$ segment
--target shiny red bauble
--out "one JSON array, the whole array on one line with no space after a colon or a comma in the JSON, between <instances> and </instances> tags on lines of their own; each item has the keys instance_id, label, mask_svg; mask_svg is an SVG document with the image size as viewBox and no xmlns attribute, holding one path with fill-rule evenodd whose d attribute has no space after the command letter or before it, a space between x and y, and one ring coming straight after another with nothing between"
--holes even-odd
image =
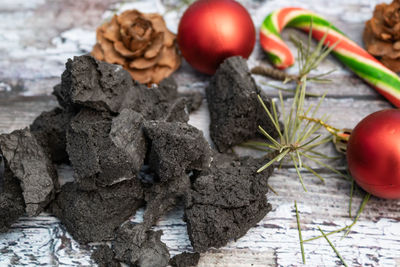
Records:
<instances>
[{"instance_id":1,"label":"shiny red bauble","mask_svg":"<svg viewBox=\"0 0 400 267\"><path fill-rule=\"evenodd\" d=\"M373 113L362 120L355 128L351 134L347 148L347 159L350 172L357 183L366 191L378 197L390 199L400 199L400 110L396 109L390 109Z\"/></svg>"},{"instance_id":2,"label":"shiny red bauble","mask_svg":"<svg viewBox=\"0 0 400 267\"><path fill-rule=\"evenodd\" d=\"M201 72L208 74L213 74L221 62L228 57L239 55L247 59L254 48L256 38L255 27L249 14L243 6L235 1L231 0L199 0L194 3L186 10L179 23L177 41L182 54L186 61L196 69Z\"/></svg>"}]
</instances>

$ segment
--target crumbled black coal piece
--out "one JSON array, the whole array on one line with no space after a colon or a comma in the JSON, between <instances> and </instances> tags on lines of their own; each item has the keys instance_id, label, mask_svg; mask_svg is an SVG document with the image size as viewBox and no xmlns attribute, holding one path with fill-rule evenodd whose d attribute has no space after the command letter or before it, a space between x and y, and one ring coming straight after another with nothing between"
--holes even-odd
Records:
<instances>
[{"instance_id":1,"label":"crumbled black coal piece","mask_svg":"<svg viewBox=\"0 0 400 267\"><path fill-rule=\"evenodd\" d=\"M267 202L265 194L268 190L267 184L268 178L272 172L272 168L267 169L261 173L257 173L257 169L265 162L259 159L244 158L232 161L229 165L226 161L220 166L216 163L208 170L195 179L190 192L186 199L185 212L187 223L189 237L193 247L196 252L203 252L212 247L218 248L225 245L232 239L236 240L242 236L252 227L264 217L271 208Z\"/></svg>"},{"instance_id":2,"label":"crumbled black coal piece","mask_svg":"<svg viewBox=\"0 0 400 267\"><path fill-rule=\"evenodd\" d=\"M146 151L146 142L141 128L143 118L140 114L128 109L123 110L120 115L116 117L112 117L109 113L96 111L91 109L82 109L72 120L69 128L67 132L67 151L74 170L74 176L81 189L88 190L95 190L97 186L107 186L125 180L134 179L139 171L143 163Z\"/></svg>"},{"instance_id":3,"label":"crumbled black coal piece","mask_svg":"<svg viewBox=\"0 0 400 267\"><path fill-rule=\"evenodd\" d=\"M2 178L3 183L2 188L0 192L0 232L6 232L15 221L21 216L25 213L25 207L22 192L17 178L13 177L13 175L6 164L3 164L4 170Z\"/></svg>"},{"instance_id":4,"label":"crumbled black coal piece","mask_svg":"<svg viewBox=\"0 0 400 267\"><path fill-rule=\"evenodd\" d=\"M118 260L113 259L115 255L113 251L109 246L105 245L101 245L96 247L91 256L91 260L92 259L97 263L98 267L120 267L121 265Z\"/></svg>"},{"instance_id":5,"label":"crumbled black coal piece","mask_svg":"<svg viewBox=\"0 0 400 267\"><path fill-rule=\"evenodd\" d=\"M149 164L151 168L160 179L162 181L171 180L176 177L181 177L187 172L194 170L202 170L209 165L211 158L211 150L209 145L205 139L202 132L196 128L185 123L175 122L172 123L159 121L148 121L144 123L144 131L146 136L151 144L149 160Z\"/></svg>"},{"instance_id":6,"label":"crumbled black coal piece","mask_svg":"<svg viewBox=\"0 0 400 267\"><path fill-rule=\"evenodd\" d=\"M174 78L170 77L168 77L163 80L162 80L157 88L159 88L159 91L165 100L170 101L177 99L178 94L177 90L178 86Z\"/></svg>"},{"instance_id":7,"label":"crumbled black coal piece","mask_svg":"<svg viewBox=\"0 0 400 267\"><path fill-rule=\"evenodd\" d=\"M0 193L3 192L4 183L5 181L4 182L5 176L4 178L5 174L5 164L3 156L0 153Z\"/></svg>"},{"instance_id":8,"label":"crumbled black coal piece","mask_svg":"<svg viewBox=\"0 0 400 267\"><path fill-rule=\"evenodd\" d=\"M62 80L61 85L54 88L54 94L57 98L61 106L70 110L75 110L82 106L91 108L100 111L107 111L116 114L127 108L132 109L140 113L147 119L159 119L165 116L165 111L173 100L177 98L177 86L173 78L164 79L159 86L148 88L144 85L133 81L131 77L127 71L123 70L121 66L111 64L97 60L89 55L83 55L70 60L66 64L66 69L62 75Z\"/></svg>"},{"instance_id":9,"label":"crumbled black coal piece","mask_svg":"<svg viewBox=\"0 0 400 267\"><path fill-rule=\"evenodd\" d=\"M61 221L66 227L69 233L78 241L84 243L105 241L114 239L114 231L125 221L136 212L139 207L143 205L143 189L139 181L135 179L118 183L112 186L104 188L99 188L95 191L80 191L75 183L68 183L63 186L52 205L51 210Z\"/></svg>"},{"instance_id":10,"label":"crumbled black coal piece","mask_svg":"<svg viewBox=\"0 0 400 267\"><path fill-rule=\"evenodd\" d=\"M133 82L129 74L121 66L106 63L95 59L89 55L74 57L73 61L70 58L66 64L66 69L62 75L61 87L56 87L54 93L57 97L61 106L66 107L70 107L83 106L102 111L107 111L117 113L121 110L123 102L127 101L126 96L127 92L131 90L129 102L139 100L140 91L133 88L144 86Z\"/></svg>"},{"instance_id":11,"label":"crumbled black coal piece","mask_svg":"<svg viewBox=\"0 0 400 267\"><path fill-rule=\"evenodd\" d=\"M178 95L179 97L183 97L187 99L187 108L189 113L193 112L199 109L202 104L204 96L199 92L186 92L184 93L179 93Z\"/></svg>"},{"instance_id":12,"label":"crumbled black coal piece","mask_svg":"<svg viewBox=\"0 0 400 267\"><path fill-rule=\"evenodd\" d=\"M61 107L67 111L72 113L76 113L79 111L80 107L70 102L69 95L66 93L70 91L64 92L63 88L61 87L61 83L56 85L53 88L53 92L52 94L56 97L58 102Z\"/></svg>"},{"instance_id":13,"label":"crumbled black coal piece","mask_svg":"<svg viewBox=\"0 0 400 267\"><path fill-rule=\"evenodd\" d=\"M44 112L36 118L30 127L32 133L40 144L50 155L52 162L57 163L55 164L68 163L69 162L68 155L66 151L66 132L72 117L75 115L60 108L56 108L48 112Z\"/></svg>"},{"instance_id":14,"label":"crumbled black coal piece","mask_svg":"<svg viewBox=\"0 0 400 267\"><path fill-rule=\"evenodd\" d=\"M197 266L198 262L200 258L200 254L198 253L194 253L184 252L182 253L177 255L170 259L170 260L169 264L174 267L188 267Z\"/></svg>"},{"instance_id":15,"label":"crumbled black coal piece","mask_svg":"<svg viewBox=\"0 0 400 267\"><path fill-rule=\"evenodd\" d=\"M131 104L126 102L124 105L140 113L148 120L160 120L165 118L167 110L169 109L172 103L176 100L177 94L177 86L175 82L172 78L167 78L161 82L159 86L148 88L144 88L141 92L141 102L140 106L135 103Z\"/></svg>"},{"instance_id":16,"label":"crumbled black coal piece","mask_svg":"<svg viewBox=\"0 0 400 267\"><path fill-rule=\"evenodd\" d=\"M149 228L156 223L158 219L169 211L177 205L187 194L190 189L190 177L186 174L180 177L175 177L172 179L165 182L159 182L150 187L145 189L145 194L146 208L143 217L143 224Z\"/></svg>"},{"instance_id":17,"label":"crumbled black coal piece","mask_svg":"<svg viewBox=\"0 0 400 267\"><path fill-rule=\"evenodd\" d=\"M206 89L207 100L210 113L210 135L216 146L220 152L225 152L231 147L253 138L257 135L259 124L269 133L273 136L276 134L272 123L263 109L257 98L258 89L249 71L246 61L240 57L232 57L225 60L220 66L211 80L209 85ZM270 99L264 96L262 96L267 107L270 108Z\"/></svg>"},{"instance_id":18,"label":"crumbled black coal piece","mask_svg":"<svg viewBox=\"0 0 400 267\"><path fill-rule=\"evenodd\" d=\"M129 162L132 166L133 170L138 173L144 162L147 147L146 146L146 142L144 134L142 130L142 125L144 121L142 115L132 110L128 109L124 109L117 117L113 118L110 133L110 137L114 145L120 149L124 150L129 156Z\"/></svg>"},{"instance_id":19,"label":"crumbled black coal piece","mask_svg":"<svg viewBox=\"0 0 400 267\"><path fill-rule=\"evenodd\" d=\"M36 139L28 129L14 131L14 133L0 135L0 152L3 156L7 165L13 174L20 182L26 207L26 211L29 216L38 215L50 202L54 198L55 188L58 187L56 171L47 154L39 144Z\"/></svg>"},{"instance_id":20,"label":"crumbled black coal piece","mask_svg":"<svg viewBox=\"0 0 400 267\"><path fill-rule=\"evenodd\" d=\"M188 122L189 118L189 114L187 110L187 108L188 102L186 98L179 98L171 105L166 116L164 120L168 122L184 122L182 123Z\"/></svg>"},{"instance_id":21,"label":"crumbled black coal piece","mask_svg":"<svg viewBox=\"0 0 400 267\"><path fill-rule=\"evenodd\" d=\"M113 247L116 259L126 263L131 266L150 267L163 267L168 265L170 255L167 247L160 239L163 231L155 231L148 230L141 224L137 224L135 225L130 222L125 222L118 230L116 234L116 238L113 243Z\"/></svg>"}]
</instances>

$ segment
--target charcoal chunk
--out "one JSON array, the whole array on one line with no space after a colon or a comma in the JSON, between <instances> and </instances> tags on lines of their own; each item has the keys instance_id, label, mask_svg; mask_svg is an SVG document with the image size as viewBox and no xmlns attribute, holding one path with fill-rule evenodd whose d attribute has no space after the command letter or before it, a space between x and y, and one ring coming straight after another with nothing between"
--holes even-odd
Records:
<instances>
[{"instance_id":1,"label":"charcoal chunk","mask_svg":"<svg viewBox=\"0 0 400 267\"><path fill-rule=\"evenodd\" d=\"M225 60L220 66L211 80L209 85L206 89L207 100L210 113L210 135L217 148L221 152L225 152L231 147L239 144L252 138L256 137L258 130L260 124L270 135L275 136L276 134L272 123L263 109L257 98L258 89L249 71L246 61L240 57L232 57ZM271 101L268 97L262 96L266 105L270 110Z\"/></svg>"},{"instance_id":2,"label":"charcoal chunk","mask_svg":"<svg viewBox=\"0 0 400 267\"><path fill-rule=\"evenodd\" d=\"M211 153L210 146L204 138L202 131L185 123L175 122L172 123L159 121L149 121L144 123L144 131L151 144L149 160L149 165L162 182L170 180L176 177L182 177L187 172L194 170L202 170L210 165Z\"/></svg>"},{"instance_id":3,"label":"charcoal chunk","mask_svg":"<svg viewBox=\"0 0 400 267\"><path fill-rule=\"evenodd\" d=\"M178 95L177 90L178 86L175 80L171 77L167 77L161 81L158 87L154 87L154 88L158 88L159 92L159 96L160 94L165 100L170 101L171 101L177 98Z\"/></svg>"},{"instance_id":4,"label":"charcoal chunk","mask_svg":"<svg viewBox=\"0 0 400 267\"><path fill-rule=\"evenodd\" d=\"M3 192L4 188L5 178L5 164L3 156L0 153L0 193Z\"/></svg>"},{"instance_id":5,"label":"charcoal chunk","mask_svg":"<svg viewBox=\"0 0 400 267\"><path fill-rule=\"evenodd\" d=\"M183 123L188 122L189 118L189 114L187 108L187 107L189 103L187 99L183 97L178 99L170 106L170 107L168 112L164 120L168 122L181 122Z\"/></svg>"},{"instance_id":6,"label":"charcoal chunk","mask_svg":"<svg viewBox=\"0 0 400 267\"><path fill-rule=\"evenodd\" d=\"M182 253L177 255L170 259L170 260L169 264L174 267L188 267L197 266L198 262L200 258L200 254L198 253L194 253L184 252Z\"/></svg>"},{"instance_id":7,"label":"charcoal chunk","mask_svg":"<svg viewBox=\"0 0 400 267\"><path fill-rule=\"evenodd\" d=\"M118 260L113 259L115 255L113 251L109 246L105 245L101 245L96 247L91 256L91 260L92 259L97 263L98 267L120 267L121 265Z\"/></svg>"},{"instance_id":8,"label":"charcoal chunk","mask_svg":"<svg viewBox=\"0 0 400 267\"><path fill-rule=\"evenodd\" d=\"M86 107L101 111L107 111L116 114L127 108L132 109L140 113L147 119L159 119L165 116L165 111L173 100L177 97L177 85L173 78L164 79L159 86L148 88L144 85L133 81L129 73L120 66L107 63L95 59L89 55L83 55L69 60L66 64L66 69L62 75L62 81L60 85L55 87L53 93L57 98L61 106L70 110L76 110L82 107Z\"/></svg>"},{"instance_id":9,"label":"charcoal chunk","mask_svg":"<svg viewBox=\"0 0 400 267\"><path fill-rule=\"evenodd\" d=\"M272 168L267 169L261 173L257 173L257 169L265 162L261 160L248 158L243 158L222 164L214 163L209 170L204 172L194 181L190 192L186 199L185 212L189 237L193 247L196 252L203 252L212 247L218 248L225 245L231 240L236 240L242 236L252 227L265 216L271 208L267 202L265 194L268 190L267 184L268 178L272 172Z\"/></svg>"},{"instance_id":10,"label":"charcoal chunk","mask_svg":"<svg viewBox=\"0 0 400 267\"><path fill-rule=\"evenodd\" d=\"M142 88L141 93L141 101L139 105L135 102L133 106L131 103L124 103L125 106L130 108L142 114L146 120L160 120L165 119L167 111L177 98L177 86L175 80L172 78L167 78L162 81L159 86L148 88Z\"/></svg>"},{"instance_id":11,"label":"charcoal chunk","mask_svg":"<svg viewBox=\"0 0 400 267\"><path fill-rule=\"evenodd\" d=\"M134 83L129 73L123 70L122 66L110 64L105 62L99 61L88 55L74 57L74 60L69 59L66 64L66 69L62 75L62 79L60 87L56 87L54 93L59 101L60 105L64 107L69 107L73 109L77 106L83 106L95 109L101 111L107 111L115 113L119 112L124 101L127 101L125 97L128 91L130 91L130 101L134 102L139 100L139 90L134 90L134 87L141 87L142 85Z\"/></svg>"},{"instance_id":12,"label":"charcoal chunk","mask_svg":"<svg viewBox=\"0 0 400 267\"><path fill-rule=\"evenodd\" d=\"M98 186L107 186L125 180L134 179L142 166L144 160L146 148L145 139L142 132L141 126L143 119L141 115L131 110L123 110L119 116L113 118L108 112L101 112L90 109L82 109L72 120L67 133L67 151L74 170L74 176L81 189L88 190L93 190Z\"/></svg>"},{"instance_id":13,"label":"charcoal chunk","mask_svg":"<svg viewBox=\"0 0 400 267\"><path fill-rule=\"evenodd\" d=\"M52 211L62 222L66 227L69 233L78 241L84 243L106 241L114 239L114 231L125 221L136 212L139 207L143 205L143 189L139 181L135 179L118 183L112 186L101 188L95 191L81 191L75 183L68 183L63 186L52 205Z\"/></svg>"},{"instance_id":14,"label":"charcoal chunk","mask_svg":"<svg viewBox=\"0 0 400 267\"><path fill-rule=\"evenodd\" d=\"M126 263L131 266L150 267L163 267L168 265L170 255L169 254L167 247L160 239L163 231L155 231L147 230L140 224L135 225L129 222L125 222L118 230L113 245L116 259Z\"/></svg>"},{"instance_id":15,"label":"charcoal chunk","mask_svg":"<svg viewBox=\"0 0 400 267\"><path fill-rule=\"evenodd\" d=\"M132 110L128 109L124 109L117 117L113 118L110 133L110 137L114 145L120 149L125 151L129 156L129 161L132 166L135 173L137 173L143 165L147 147L145 137L142 130L142 125L144 121L142 115Z\"/></svg>"},{"instance_id":16,"label":"charcoal chunk","mask_svg":"<svg viewBox=\"0 0 400 267\"><path fill-rule=\"evenodd\" d=\"M29 216L38 215L50 202L54 198L55 188L58 187L56 171L47 154L39 144L36 139L28 129L14 131L14 133L0 135L0 152L4 157L7 165L13 174L20 182L26 207L26 211Z\"/></svg>"},{"instance_id":17,"label":"charcoal chunk","mask_svg":"<svg viewBox=\"0 0 400 267\"><path fill-rule=\"evenodd\" d=\"M191 113L199 109L202 104L204 96L199 92L186 92L184 93L179 93L178 95L179 97L183 97L187 99L187 108L189 113Z\"/></svg>"},{"instance_id":18,"label":"charcoal chunk","mask_svg":"<svg viewBox=\"0 0 400 267\"><path fill-rule=\"evenodd\" d=\"M3 162L2 167L3 165L2 182L2 188L0 191L0 233L5 232L9 229L12 223L13 223L21 216L25 213L25 207L21 188L17 179Z\"/></svg>"},{"instance_id":19,"label":"charcoal chunk","mask_svg":"<svg viewBox=\"0 0 400 267\"><path fill-rule=\"evenodd\" d=\"M66 132L72 117L75 115L60 108L56 108L48 112L44 112L36 118L30 127L31 131L36 138L40 144L50 155L52 162L59 164L69 162L68 155L66 151Z\"/></svg>"},{"instance_id":20,"label":"charcoal chunk","mask_svg":"<svg viewBox=\"0 0 400 267\"><path fill-rule=\"evenodd\" d=\"M149 188L145 188L145 194L146 208L143 217L143 224L149 228L157 222L158 219L169 211L177 205L187 194L190 189L190 179L189 175L184 175L180 177L174 177L174 179L163 182L156 183Z\"/></svg>"}]
</instances>

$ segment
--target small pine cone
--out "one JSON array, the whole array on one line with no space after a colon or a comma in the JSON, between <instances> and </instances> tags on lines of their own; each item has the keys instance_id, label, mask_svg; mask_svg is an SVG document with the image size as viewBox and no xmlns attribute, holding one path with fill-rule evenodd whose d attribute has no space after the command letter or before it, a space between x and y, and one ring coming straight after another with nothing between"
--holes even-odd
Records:
<instances>
[{"instance_id":1,"label":"small pine cone","mask_svg":"<svg viewBox=\"0 0 400 267\"><path fill-rule=\"evenodd\" d=\"M400 0L395 0L390 4L380 4L375 7L373 16L370 20L366 22L366 26L364 31L363 38L367 51L371 54L379 58L380 61L386 66L395 72L400 72Z\"/></svg>"},{"instance_id":2,"label":"small pine cone","mask_svg":"<svg viewBox=\"0 0 400 267\"><path fill-rule=\"evenodd\" d=\"M148 84L154 83L158 84L161 80L169 76L180 66L181 60L176 44L176 36L167 29L165 22L161 15L155 13L147 14L143 14L136 10L128 10L119 15L115 15L111 20L98 27L96 34L97 41L91 53L96 59L105 61L109 63L122 65L131 75L133 79L141 83Z\"/></svg>"}]
</instances>

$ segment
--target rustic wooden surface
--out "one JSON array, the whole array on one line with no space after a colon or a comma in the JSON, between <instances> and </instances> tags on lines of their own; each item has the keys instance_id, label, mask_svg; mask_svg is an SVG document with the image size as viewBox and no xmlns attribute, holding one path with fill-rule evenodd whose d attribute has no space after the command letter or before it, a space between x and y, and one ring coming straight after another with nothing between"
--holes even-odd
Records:
<instances>
[{"instance_id":1,"label":"rustic wooden surface","mask_svg":"<svg viewBox=\"0 0 400 267\"><path fill-rule=\"evenodd\" d=\"M117 10L137 8L145 12L164 12L169 27L175 32L182 10L166 12L166 4L175 0L152 0L124 1L123 5L114 0L0 0L0 134L28 126L37 115L56 106L56 100L51 96L52 86L58 83L67 58L89 52L95 40L94 30L97 25L112 15ZM293 169L283 168L271 177L270 184L280 195L267 194L273 210L243 237L222 248L202 254L199 266L301 266L301 258L293 202L298 200L304 239L319 235L318 225L326 232L351 223L348 214L348 206L350 187L348 182L324 170L325 184L307 173L303 175L309 192L304 192ZM7 234L0 234L0 266L93 266L90 256L90 247L77 244L56 218L49 214L42 214L35 218L22 217ZM350 266L395 266L400 263L400 230L399 201L388 201L372 198L358 222L348 237L344 238L339 234L330 238ZM365 116L375 111L391 106L372 89L348 71L332 57L321 65L321 71L339 68L333 75L334 83L327 85L312 85L310 91L318 93L328 92L328 96L321 109L320 114L331 114L330 123L338 127L352 127ZM370 18L377 0L243 0L242 2L249 11L257 28L268 13L277 8L287 6L303 6L324 15L353 39L360 44L364 22ZM169 248L172 255L191 249L185 224L182 220L183 210L179 207L158 222L155 228L164 230L162 238ZM304 244L308 266L334 266L340 264L334 253L324 239ZM197 90L203 92L209 78L197 73L185 64L175 75L180 90ZM190 123L202 129L208 138L208 114L206 102L201 109L191 116ZM249 60L250 67L266 60L258 45ZM265 86L267 78L255 77L268 95L276 97L276 91ZM354 199L354 214L361 200L362 194L357 193ZM324 152L330 155L335 153L332 146L325 146ZM68 167L63 166L60 172L64 177L69 175ZM344 167L344 160L337 162L336 167ZM286 30L285 36L298 32L293 30ZM134 220L140 220L140 211ZM316 99L310 99L306 103L313 103ZM287 95L287 104L292 98Z\"/></svg>"}]
</instances>

